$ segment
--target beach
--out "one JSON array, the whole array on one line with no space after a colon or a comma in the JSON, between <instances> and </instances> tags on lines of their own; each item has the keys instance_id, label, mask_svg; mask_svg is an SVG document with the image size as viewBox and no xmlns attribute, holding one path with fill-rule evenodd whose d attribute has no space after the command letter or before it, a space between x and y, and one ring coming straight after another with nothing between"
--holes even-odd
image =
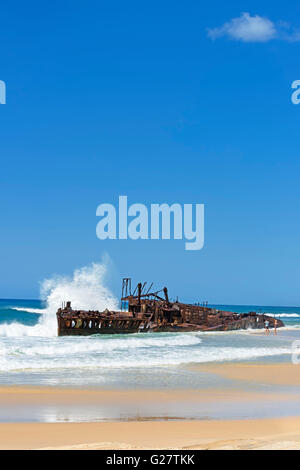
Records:
<instances>
[{"instance_id":1,"label":"beach","mask_svg":"<svg viewBox=\"0 0 300 470\"><path fill-rule=\"evenodd\" d=\"M233 386L229 388L204 390L130 390L66 389L51 387L9 386L0 388L0 417L4 408L8 413L11 422L0 423L0 448L5 449L140 449L300 449L300 393L299 380L300 368L289 364L266 365L244 364L207 365L195 366L199 371L234 378ZM26 409L33 416L40 410L63 410L80 408L83 416L94 411L94 418L100 422L70 422L66 419L61 422L57 419L51 422L21 422L17 410ZM203 414L202 419L192 419L188 418L191 407L196 414L197 410L228 409L227 419L211 419ZM247 416L247 409L259 411L260 407L264 408L269 404L271 413L277 410L276 417L246 418L241 419L241 415ZM243 381L248 384L271 385L279 386L268 390L240 388ZM110 417L100 420L99 409L114 410ZM229 419L233 414L239 415L240 419ZM282 385L291 387L283 390Z\"/></svg>"},{"instance_id":2,"label":"beach","mask_svg":"<svg viewBox=\"0 0 300 470\"><path fill-rule=\"evenodd\" d=\"M268 336L262 330L204 333L142 333L127 335L101 335L83 338L71 338L57 337L57 327L55 315L57 300L51 304L51 298L46 306L39 301L0 300L0 449L240 449L298 449L300 445L300 367L292 364L292 344L300 338L300 308L267 307L268 313L284 319L286 327ZM257 306L239 306L238 311L258 310ZM234 306L224 306L227 311Z\"/></svg>"}]
</instances>

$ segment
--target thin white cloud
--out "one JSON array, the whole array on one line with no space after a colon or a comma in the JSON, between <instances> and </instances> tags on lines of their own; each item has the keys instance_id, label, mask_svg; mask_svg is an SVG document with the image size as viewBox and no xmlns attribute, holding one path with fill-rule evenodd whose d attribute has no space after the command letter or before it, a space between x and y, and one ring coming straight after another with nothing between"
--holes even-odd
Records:
<instances>
[{"instance_id":1,"label":"thin white cloud","mask_svg":"<svg viewBox=\"0 0 300 470\"><path fill-rule=\"evenodd\" d=\"M242 13L240 17L231 19L231 20L220 27L208 29L208 36L214 40L223 37L227 37L231 39L246 42L267 42L274 39L280 39L288 41L300 41L300 35L299 31L290 31L290 25L283 22L281 22L277 25L268 18L257 15L252 16L248 13Z\"/></svg>"}]
</instances>

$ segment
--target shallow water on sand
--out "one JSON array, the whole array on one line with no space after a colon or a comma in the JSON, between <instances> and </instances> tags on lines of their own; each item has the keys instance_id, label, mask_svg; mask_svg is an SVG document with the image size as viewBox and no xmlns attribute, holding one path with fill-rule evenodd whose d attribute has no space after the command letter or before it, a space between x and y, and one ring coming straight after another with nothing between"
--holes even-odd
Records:
<instances>
[{"instance_id":1,"label":"shallow water on sand","mask_svg":"<svg viewBox=\"0 0 300 470\"><path fill-rule=\"evenodd\" d=\"M217 400L219 401L191 403L187 401L173 401L161 403L157 402L145 403L128 402L88 404L72 404L38 403L33 405L21 404L12 406L0 406L0 422L91 422L112 421L181 420L213 420L266 418L287 417L300 415L299 399L289 399L279 402L266 399L252 401L240 402Z\"/></svg>"}]
</instances>

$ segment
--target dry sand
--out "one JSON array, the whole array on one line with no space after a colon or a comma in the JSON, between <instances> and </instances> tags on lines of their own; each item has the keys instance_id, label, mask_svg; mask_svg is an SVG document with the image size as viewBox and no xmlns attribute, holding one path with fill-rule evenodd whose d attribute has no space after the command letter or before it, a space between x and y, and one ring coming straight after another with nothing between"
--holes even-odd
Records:
<instances>
[{"instance_id":1,"label":"dry sand","mask_svg":"<svg viewBox=\"0 0 300 470\"><path fill-rule=\"evenodd\" d=\"M7 449L99 449L300 449L300 418L283 419L250 420L238 421L207 421L143 422L93 423L64 423L54 424L38 423L0 424L0 449Z\"/></svg>"}]
</instances>

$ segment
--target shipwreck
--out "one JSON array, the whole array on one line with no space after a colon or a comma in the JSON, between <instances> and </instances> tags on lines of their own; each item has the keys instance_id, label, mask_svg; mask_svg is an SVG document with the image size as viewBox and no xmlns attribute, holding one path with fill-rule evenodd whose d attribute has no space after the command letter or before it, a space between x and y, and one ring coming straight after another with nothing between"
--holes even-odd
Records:
<instances>
[{"instance_id":1,"label":"shipwreck","mask_svg":"<svg viewBox=\"0 0 300 470\"><path fill-rule=\"evenodd\" d=\"M244 313L237 313L229 311L225 311L203 305L187 304L170 300L166 286L158 291L152 291L152 283L148 289L147 283L139 283L132 293L131 278L124 278L122 287L121 310L117 311L105 310L101 312L97 311L73 310L70 302L66 302L57 312L58 330L58 336L83 336L105 334L123 334L143 332L180 332L203 331L224 331L248 329L263 329L267 320L271 328L276 324L277 328L284 327L283 322L270 316L254 312Z\"/></svg>"}]
</instances>

